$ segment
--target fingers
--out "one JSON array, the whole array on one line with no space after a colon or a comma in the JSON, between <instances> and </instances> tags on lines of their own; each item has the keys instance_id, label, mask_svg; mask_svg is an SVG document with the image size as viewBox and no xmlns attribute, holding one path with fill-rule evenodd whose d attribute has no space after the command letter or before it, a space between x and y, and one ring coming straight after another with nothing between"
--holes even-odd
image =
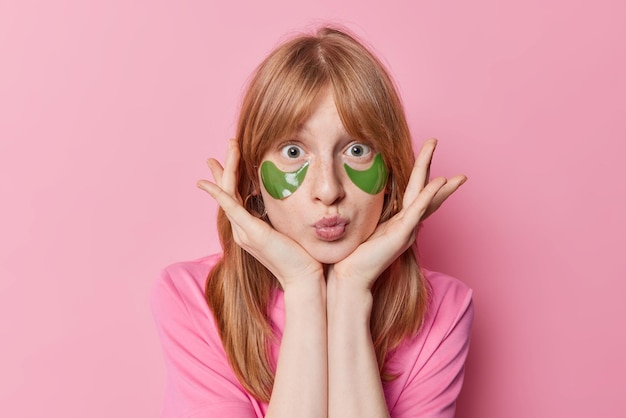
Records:
<instances>
[{"instance_id":1,"label":"fingers","mask_svg":"<svg viewBox=\"0 0 626 418\"><path fill-rule=\"evenodd\" d=\"M429 183L430 167L432 159L437 143L437 139L430 139L425 141L417 157L405 192L404 201L404 205L406 206L418 196L421 191Z\"/></svg>"},{"instance_id":2,"label":"fingers","mask_svg":"<svg viewBox=\"0 0 626 418\"><path fill-rule=\"evenodd\" d=\"M234 199L230 196L216 184L207 180L199 180L196 184L196 186L211 195L222 208L225 210L227 209L223 206L230 208L229 201Z\"/></svg>"},{"instance_id":3,"label":"fingers","mask_svg":"<svg viewBox=\"0 0 626 418\"><path fill-rule=\"evenodd\" d=\"M430 174L432 159L432 155L434 154L434 150L436 149L437 142L438 142L436 138L431 138L426 141L427 142L434 142L433 149L431 155L431 157L428 162L427 170L425 178L424 187L428 184L428 182L430 179ZM423 150L424 146L423 144L422 148Z\"/></svg>"},{"instance_id":4,"label":"fingers","mask_svg":"<svg viewBox=\"0 0 626 418\"><path fill-rule=\"evenodd\" d=\"M228 145L226 159L224 167L216 160L212 158L207 159L207 165L211 171L216 184L224 191L230 194L233 198L238 199L237 187L238 173L238 167L240 156L238 145L235 139L228 140ZM209 192L202 187L205 191Z\"/></svg>"},{"instance_id":5,"label":"fingers","mask_svg":"<svg viewBox=\"0 0 626 418\"><path fill-rule=\"evenodd\" d=\"M414 229L423 217L437 193L447 184L447 179L444 177L437 177L429 182L419 193L417 197L408 203L401 212L401 219L406 228Z\"/></svg>"},{"instance_id":6,"label":"fingers","mask_svg":"<svg viewBox=\"0 0 626 418\"><path fill-rule=\"evenodd\" d=\"M234 223L240 226L245 226L252 219L257 219L250 215L244 207L232 196L216 184L206 180L199 180L197 183L197 187L205 191L210 194L224 211L230 220Z\"/></svg>"},{"instance_id":7,"label":"fingers","mask_svg":"<svg viewBox=\"0 0 626 418\"><path fill-rule=\"evenodd\" d=\"M212 158L211 158L207 160L207 164L212 174L216 184L221 184L222 180L222 175L224 170L220 163L216 160Z\"/></svg>"},{"instance_id":8,"label":"fingers","mask_svg":"<svg viewBox=\"0 0 626 418\"><path fill-rule=\"evenodd\" d=\"M405 194L402 206L406 207L413 205L427 187L432 183L433 187L437 187L437 183L429 182L430 174L430 169L433 156L437 143L436 139L432 138L425 141L417 157ZM424 212L420 214L421 220L425 219L437 210L443 203L450 196L468 179L463 175L458 175L447 180L436 192L431 198ZM429 192L424 196L430 196ZM420 202L425 202L420 198Z\"/></svg>"},{"instance_id":9,"label":"fingers","mask_svg":"<svg viewBox=\"0 0 626 418\"><path fill-rule=\"evenodd\" d=\"M450 178L443 187L441 187L432 199L426 211L422 217L422 221L425 219L437 210L443 203L449 197L462 185L467 181L467 177L463 175L460 175Z\"/></svg>"},{"instance_id":10,"label":"fingers","mask_svg":"<svg viewBox=\"0 0 626 418\"><path fill-rule=\"evenodd\" d=\"M235 198L215 184L205 180L200 180L197 184L198 187L210 194L224 211L231 224L232 231L235 242L266 266L271 269L271 262L268 262L267 257L263 256L263 252L258 250L260 248L268 248L267 242L269 239L268 230L271 228L267 224L250 215L247 211Z\"/></svg>"},{"instance_id":11,"label":"fingers","mask_svg":"<svg viewBox=\"0 0 626 418\"><path fill-rule=\"evenodd\" d=\"M236 139L230 139L228 142L226 159L224 167L214 158L208 158L207 164L214 178L214 182L203 180L197 181L197 186L211 195L228 214L227 208L231 208L233 204L237 205L239 199L237 191L238 173L238 167L240 156L238 145ZM226 199L225 195L230 197L230 199Z\"/></svg>"},{"instance_id":12,"label":"fingers","mask_svg":"<svg viewBox=\"0 0 626 418\"><path fill-rule=\"evenodd\" d=\"M424 213L434 198L441 189L444 188L448 181L445 177L437 177L429 182L422 190L417 198L414 203L418 205L423 210L420 216Z\"/></svg>"},{"instance_id":13,"label":"fingers","mask_svg":"<svg viewBox=\"0 0 626 418\"><path fill-rule=\"evenodd\" d=\"M240 155L238 144L235 139L230 139L228 143L227 154L223 173L221 179L220 187L232 196L236 196L236 192L238 172L237 171Z\"/></svg>"},{"instance_id":14,"label":"fingers","mask_svg":"<svg viewBox=\"0 0 626 418\"><path fill-rule=\"evenodd\" d=\"M249 217L249 213L241 206L239 196L237 192L238 172L238 167L240 155L238 145L236 139L229 139L228 144L226 159L224 167L216 160L212 158L207 160L207 164L212 173L215 183L205 180L198 180L197 186L211 195L225 212L231 221L238 223Z\"/></svg>"}]
</instances>

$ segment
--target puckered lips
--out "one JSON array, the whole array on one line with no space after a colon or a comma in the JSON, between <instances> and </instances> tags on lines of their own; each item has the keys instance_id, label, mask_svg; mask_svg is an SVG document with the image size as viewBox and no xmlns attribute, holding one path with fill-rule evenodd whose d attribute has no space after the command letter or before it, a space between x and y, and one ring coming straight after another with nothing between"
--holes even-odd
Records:
<instances>
[{"instance_id":1,"label":"puckered lips","mask_svg":"<svg viewBox=\"0 0 626 418\"><path fill-rule=\"evenodd\" d=\"M337 216L333 216L331 217L326 217L318 221L313 225L315 229L316 236L320 239L324 241L335 241L341 239L345 235L346 227L349 223L348 219Z\"/></svg>"}]
</instances>

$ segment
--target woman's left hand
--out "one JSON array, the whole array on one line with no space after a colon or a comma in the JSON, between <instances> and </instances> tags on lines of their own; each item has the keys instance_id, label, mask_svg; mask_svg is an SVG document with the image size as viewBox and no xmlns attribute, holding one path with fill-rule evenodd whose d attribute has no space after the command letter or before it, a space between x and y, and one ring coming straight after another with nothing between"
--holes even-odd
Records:
<instances>
[{"instance_id":1,"label":"woman's left hand","mask_svg":"<svg viewBox=\"0 0 626 418\"><path fill-rule=\"evenodd\" d=\"M434 138L424 143L417 157L403 200L403 206L402 210L386 222L379 224L371 236L351 253L348 257L332 266L330 274L342 280L349 280L351 284L369 290L382 272L397 258L412 245L416 237L416 228L421 221L438 209L441 204L466 181L466 177L462 175L455 176L449 179L439 177L429 181L430 164L437 142Z\"/></svg>"}]
</instances>

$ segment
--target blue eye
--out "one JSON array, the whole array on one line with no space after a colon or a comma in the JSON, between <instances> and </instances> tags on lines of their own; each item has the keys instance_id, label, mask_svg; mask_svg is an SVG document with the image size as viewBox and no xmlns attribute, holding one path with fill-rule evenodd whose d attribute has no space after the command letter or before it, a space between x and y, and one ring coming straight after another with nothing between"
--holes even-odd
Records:
<instances>
[{"instance_id":1,"label":"blue eye","mask_svg":"<svg viewBox=\"0 0 626 418\"><path fill-rule=\"evenodd\" d=\"M289 159L296 159L302 156L303 152L302 148L298 146L292 144L284 146L281 150L281 154L285 157Z\"/></svg>"},{"instance_id":2,"label":"blue eye","mask_svg":"<svg viewBox=\"0 0 626 418\"><path fill-rule=\"evenodd\" d=\"M371 151L370 147L364 144L354 144L349 147L347 151L348 155L352 156L353 157L362 157L368 155Z\"/></svg>"}]
</instances>

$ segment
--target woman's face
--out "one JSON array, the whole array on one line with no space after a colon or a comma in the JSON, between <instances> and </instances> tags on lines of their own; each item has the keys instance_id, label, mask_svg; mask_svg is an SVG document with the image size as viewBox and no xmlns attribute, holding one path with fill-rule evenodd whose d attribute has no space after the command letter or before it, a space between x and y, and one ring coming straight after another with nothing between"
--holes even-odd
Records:
<instances>
[{"instance_id":1,"label":"woman's face","mask_svg":"<svg viewBox=\"0 0 626 418\"><path fill-rule=\"evenodd\" d=\"M349 176L344 163L359 173L376 166L386 171L375 158L379 152L368 142L350 137L343 126L335 106L332 90L328 89L320 93L310 116L290 137L273 144L265 154L259 171L261 192L268 216L275 229L299 243L315 259L324 264L333 264L344 259L372 234L379 221L383 207L385 187L375 187L367 192L363 190L363 182L372 182L364 177L355 177L355 171Z\"/></svg>"}]
</instances>

